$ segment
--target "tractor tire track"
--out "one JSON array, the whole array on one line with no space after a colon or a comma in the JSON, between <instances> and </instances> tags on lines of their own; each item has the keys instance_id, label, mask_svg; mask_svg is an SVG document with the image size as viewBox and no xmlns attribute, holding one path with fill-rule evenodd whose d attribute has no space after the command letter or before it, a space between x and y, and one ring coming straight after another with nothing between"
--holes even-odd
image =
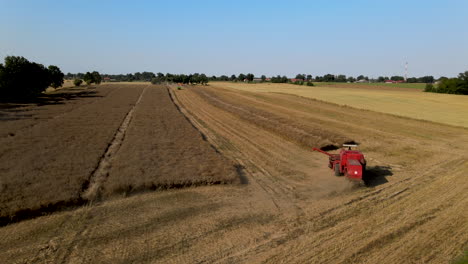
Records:
<instances>
[{"instance_id":1,"label":"tractor tire track","mask_svg":"<svg viewBox=\"0 0 468 264\"><path fill-rule=\"evenodd\" d=\"M111 142L108 146L100 160L96 168L90 176L89 185L82 195L82 198L91 202L98 200L101 198L102 187L104 183L109 175L109 171L112 165L112 161L116 154L119 150L122 143L125 138L125 134L131 122L134 112L136 108L139 104L143 97L145 92L148 87L145 87L140 94L137 100L133 106L126 115L121 124L117 130Z\"/></svg>"},{"instance_id":2,"label":"tractor tire track","mask_svg":"<svg viewBox=\"0 0 468 264\"><path fill-rule=\"evenodd\" d=\"M87 188L82 192L82 198L90 203L96 202L101 199L101 193L103 185L107 179L112 162L115 155L119 150L125 138L125 134L131 122L135 110L142 99L147 88L146 86L141 92L137 100L133 106L128 112L114 135L112 140L107 147L96 168L90 176L90 182ZM82 216L81 217L81 226L70 240L65 248L65 252L56 263L69 263L74 251L81 245L79 244L87 242L84 239L89 231L90 221L92 218L92 208L85 208Z\"/></svg>"}]
</instances>

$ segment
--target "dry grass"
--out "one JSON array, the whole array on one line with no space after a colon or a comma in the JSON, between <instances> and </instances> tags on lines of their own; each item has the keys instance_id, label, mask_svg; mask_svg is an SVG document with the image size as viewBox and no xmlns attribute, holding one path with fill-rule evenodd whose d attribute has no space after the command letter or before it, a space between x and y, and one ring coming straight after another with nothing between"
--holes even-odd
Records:
<instances>
[{"instance_id":1,"label":"dry grass","mask_svg":"<svg viewBox=\"0 0 468 264\"><path fill-rule=\"evenodd\" d=\"M313 98L343 105L347 105L361 109L365 109L407 117L437 122L445 124L468 127L468 96L417 92L409 90L373 89L346 88L318 87L299 86L290 84L274 84L270 83L262 84L252 84L225 82L209 84L213 87L221 87L232 88L244 91L264 92L283 93L296 95L309 98Z\"/></svg>"}]
</instances>

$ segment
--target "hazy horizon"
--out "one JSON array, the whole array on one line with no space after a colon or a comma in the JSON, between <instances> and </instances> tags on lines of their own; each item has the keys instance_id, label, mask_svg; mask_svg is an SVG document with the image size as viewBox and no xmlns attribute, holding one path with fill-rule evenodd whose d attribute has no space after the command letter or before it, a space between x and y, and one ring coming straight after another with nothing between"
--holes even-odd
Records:
<instances>
[{"instance_id":1,"label":"hazy horizon","mask_svg":"<svg viewBox=\"0 0 468 264\"><path fill-rule=\"evenodd\" d=\"M65 74L97 70L102 73L121 74L147 71L168 73L203 73L216 76L246 73L271 76L280 74L292 77L299 73L316 75L333 74L343 74L355 77L362 74L370 77L404 75L404 65L408 61L408 77L429 75L451 77L468 70L468 17L466 13L468 2L459 0L447 1L374 1L366 0L341 2L337 1L238 1L234 2L206 1L138 1L134 3L119 1L0 1L0 62L8 55L23 56L30 60L47 65L53 64L60 67Z\"/></svg>"}]
</instances>

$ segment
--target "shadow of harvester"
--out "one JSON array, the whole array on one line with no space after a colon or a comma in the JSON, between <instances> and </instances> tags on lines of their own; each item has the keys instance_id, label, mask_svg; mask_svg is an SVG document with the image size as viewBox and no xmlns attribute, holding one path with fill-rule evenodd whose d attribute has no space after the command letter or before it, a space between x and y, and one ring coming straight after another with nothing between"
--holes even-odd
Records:
<instances>
[{"instance_id":1,"label":"shadow of harvester","mask_svg":"<svg viewBox=\"0 0 468 264\"><path fill-rule=\"evenodd\" d=\"M388 176L392 176L393 175L392 168L389 166L371 166L367 167L364 175L363 178L364 183L369 187L374 187L383 184L387 183L389 181L385 178Z\"/></svg>"}]
</instances>

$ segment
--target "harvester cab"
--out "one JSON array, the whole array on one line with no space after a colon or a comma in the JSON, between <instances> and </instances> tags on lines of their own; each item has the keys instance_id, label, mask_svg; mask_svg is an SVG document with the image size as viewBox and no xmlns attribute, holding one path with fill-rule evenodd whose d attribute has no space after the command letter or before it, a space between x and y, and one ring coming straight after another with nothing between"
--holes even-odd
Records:
<instances>
[{"instance_id":1,"label":"harvester cab","mask_svg":"<svg viewBox=\"0 0 468 264\"><path fill-rule=\"evenodd\" d=\"M352 148L357 148L358 144L343 144L343 148L341 149L339 154L333 154L329 153L317 148L313 148L314 151L317 151L329 156L329 163L328 165L330 169L334 170L336 176L344 175L351 180L362 181L363 177L366 167L366 161L364 156L361 152L357 150L353 150Z\"/></svg>"}]
</instances>

